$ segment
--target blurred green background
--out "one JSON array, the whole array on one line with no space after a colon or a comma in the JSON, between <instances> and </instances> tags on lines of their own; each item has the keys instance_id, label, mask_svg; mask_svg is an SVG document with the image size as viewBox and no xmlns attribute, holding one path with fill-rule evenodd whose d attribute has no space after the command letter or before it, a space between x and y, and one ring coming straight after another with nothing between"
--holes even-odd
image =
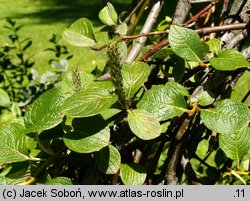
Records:
<instances>
[{"instance_id":1,"label":"blurred green background","mask_svg":"<svg viewBox=\"0 0 250 201\"><path fill-rule=\"evenodd\" d=\"M101 24L101 22L98 17L99 11L104 7L104 0L0 0L0 43L1 45L8 42L8 35L9 31L4 28L6 16L15 20L18 25L24 25L20 32L20 37L26 38L27 37L31 38L33 42L32 47L27 51L32 55L35 62L35 67L40 74L51 68L47 61L53 57L53 53L44 50L52 45L48 42L54 33L60 36L63 30L76 20L82 17L86 17L91 20L97 32ZM66 44L70 53L71 53L75 56L68 62L72 68L77 66L89 72L97 65L102 66L104 65L104 54L91 51L90 48L83 48L75 47ZM113 0L114 5L118 11L129 9L131 0ZM98 33L97 38L107 37L107 34L103 33ZM62 40L60 40L62 44L66 43Z\"/></svg>"}]
</instances>

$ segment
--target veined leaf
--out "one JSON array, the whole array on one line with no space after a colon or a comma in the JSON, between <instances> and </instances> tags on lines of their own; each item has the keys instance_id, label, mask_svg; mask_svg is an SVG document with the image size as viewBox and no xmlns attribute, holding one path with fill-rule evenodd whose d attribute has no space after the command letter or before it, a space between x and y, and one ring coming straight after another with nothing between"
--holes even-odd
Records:
<instances>
[{"instance_id":1,"label":"veined leaf","mask_svg":"<svg viewBox=\"0 0 250 201\"><path fill-rule=\"evenodd\" d=\"M64 97L58 88L52 88L44 93L33 102L28 108L26 114L25 112L24 121L25 127L27 128L29 132L37 132L55 127L57 125L62 121L63 116L60 112L60 108L65 98Z\"/></svg>"},{"instance_id":2,"label":"veined leaf","mask_svg":"<svg viewBox=\"0 0 250 201\"><path fill-rule=\"evenodd\" d=\"M233 160L239 160L246 154L247 154L250 149L250 129L247 124L246 126L239 130L234 134L220 134L219 137L219 144L221 148L225 153L227 156Z\"/></svg>"},{"instance_id":3,"label":"veined leaf","mask_svg":"<svg viewBox=\"0 0 250 201\"><path fill-rule=\"evenodd\" d=\"M147 171L146 171L145 167L142 166L137 164L121 164L120 167L120 175L122 182L126 185L142 185L145 181L147 175Z\"/></svg>"},{"instance_id":4,"label":"veined leaf","mask_svg":"<svg viewBox=\"0 0 250 201\"><path fill-rule=\"evenodd\" d=\"M86 18L83 18L79 19L70 26L70 28L66 29L62 34L63 38L69 43L76 46L83 46L81 47L88 46L92 46L96 44L96 41L93 29L92 23Z\"/></svg>"},{"instance_id":5,"label":"veined leaf","mask_svg":"<svg viewBox=\"0 0 250 201\"><path fill-rule=\"evenodd\" d=\"M12 123L7 126L3 127L0 128L0 162L1 164L6 163L11 163L24 161L29 159L28 154L28 138L25 134L25 128L20 124L16 123Z\"/></svg>"},{"instance_id":6,"label":"veined leaf","mask_svg":"<svg viewBox=\"0 0 250 201\"><path fill-rule=\"evenodd\" d=\"M151 90L146 91L144 95L140 101L137 105L137 109L142 109L154 115L158 120L159 121L164 121L166 120L174 117L180 115L186 111L187 111L186 106L187 108L186 100L185 102L184 96L187 96L188 94L187 90L181 85L177 83L173 82L169 82L164 86L153 86Z\"/></svg>"},{"instance_id":7,"label":"veined leaf","mask_svg":"<svg viewBox=\"0 0 250 201\"><path fill-rule=\"evenodd\" d=\"M249 110L244 104L238 101L234 101L229 99L225 99L225 100L220 101L214 109L202 109L201 112L201 118L203 121L206 127L213 131L224 134L230 134L235 133L243 127L248 123L250 119L250 115Z\"/></svg>"},{"instance_id":8,"label":"veined leaf","mask_svg":"<svg viewBox=\"0 0 250 201\"><path fill-rule=\"evenodd\" d=\"M215 38L210 39L208 42L207 40L208 47L209 45L209 50L215 54L217 55L219 54L221 50L222 42L219 40Z\"/></svg>"},{"instance_id":9,"label":"veined leaf","mask_svg":"<svg viewBox=\"0 0 250 201\"><path fill-rule=\"evenodd\" d=\"M81 153L90 153L101 150L103 148L107 146L108 146L110 137L110 130L107 124L104 119L100 116L99 115L97 116L89 117L78 119L74 119L72 124L74 128L74 131L70 133L66 133L63 138L63 140L66 146L70 149L76 152Z\"/></svg>"},{"instance_id":10,"label":"veined leaf","mask_svg":"<svg viewBox=\"0 0 250 201\"><path fill-rule=\"evenodd\" d=\"M213 98L213 94L211 94L207 91L203 91L198 97L198 101L199 105L204 106L205 106L209 105L213 103L215 99Z\"/></svg>"},{"instance_id":11,"label":"veined leaf","mask_svg":"<svg viewBox=\"0 0 250 201\"><path fill-rule=\"evenodd\" d=\"M146 82L149 75L151 71L150 67L146 64L142 62L131 62L133 63L123 65L122 69L123 83L125 88L125 92L127 96L132 97L142 86L144 82Z\"/></svg>"},{"instance_id":12,"label":"veined leaf","mask_svg":"<svg viewBox=\"0 0 250 201\"><path fill-rule=\"evenodd\" d=\"M77 88L82 89L86 89L89 85L93 83L95 78L93 78L95 77L91 74L84 73L80 74L80 86L75 86L74 82L72 78L72 74L70 73L67 74L67 75L63 77L62 81L60 83L61 90L65 97L69 97L75 93Z\"/></svg>"},{"instance_id":13,"label":"veined leaf","mask_svg":"<svg viewBox=\"0 0 250 201\"><path fill-rule=\"evenodd\" d=\"M110 108L116 101L117 100L117 96L112 95L107 89L103 88L94 87L90 87L85 90L79 92L66 99L63 105L62 106L61 111L67 115L73 117L85 117L92 116L98 114L103 111Z\"/></svg>"},{"instance_id":14,"label":"veined leaf","mask_svg":"<svg viewBox=\"0 0 250 201\"><path fill-rule=\"evenodd\" d=\"M1 88L0 89L0 107L7 107L7 108L11 106L11 102L8 94Z\"/></svg>"},{"instance_id":15,"label":"veined leaf","mask_svg":"<svg viewBox=\"0 0 250 201\"><path fill-rule=\"evenodd\" d=\"M216 57L211 58L210 61L211 64L215 69L228 71L238 69L236 68L245 67L250 67L250 64L244 57L241 53L237 51L232 49L228 49L223 51Z\"/></svg>"},{"instance_id":16,"label":"veined leaf","mask_svg":"<svg viewBox=\"0 0 250 201\"><path fill-rule=\"evenodd\" d=\"M168 82L165 84L165 88L169 88L172 89L174 88L176 92L177 92L183 96L187 96L188 98L189 94L189 93L185 87L180 84L176 82Z\"/></svg>"},{"instance_id":17,"label":"veined leaf","mask_svg":"<svg viewBox=\"0 0 250 201\"><path fill-rule=\"evenodd\" d=\"M95 157L98 168L103 172L107 174L116 174L118 171L120 167L121 161L121 157L119 152L114 146L110 145L106 146L108 147L105 147L101 150L95 153Z\"/></svg>"},{"instance_id":18,"label":"veined leaf","mask_svg":"<svg viewBox=\"0 0 250 201\"><path fill-rule=\"evenodd\" d=\"M101 116L106 120L114 116L122 111L122 110L115 108L111 108L106 110L105 110L100 113Z\"/></svg>"},{"instance_id":19,"label":"veined leaf","mask_svg":"<svg viewBox=\"0 0 250 201\"><path fill-rule=\"evenodd\" d=\"M73 183L70 178L66 177L57 177L50 180L50 181L45 184L52 185L73 185Z\"/></svg>"},{"instance_id":20,"label":"veined leaf","mask_svg":"<svg viewBox=\"0 0 250 201\"><path fill-rule=\"evenodd\" d=\"M121 24L116 27L115 33L122 34L127 34L128 27L126 23L122 22Z\"/></svg>"},{"instance_id":21,"label":"veined leaf","mask_svg":"<svg viewBox=\"0 0 250 201\"><path fill-rule=\"evenodd\" d=\"M142 139L147 140L153 139L161 135L161 127L159 121L151 114L143 110L137 109L135 110L129 110L128 113L128 123L130 128L135 135Z\"/></svg>"},{"instance_id":22,"label":"veined leaf","mask_svg":"<svg viewBox=\"0 0 250 201\"><path fill-rule=\"evenodd\" d=\"M14 180L9 178L8 178L4 176L0 176L0 185L11 185L11 182Z\"/></svg>"},{"instance_id":23,"label":"veined leaf","mask_svg":"<svg viewBox=\"0 0 250 201\"><path fill-rule=\"evenodd\" d=\"M106 6L99 12L99 17L102 22L103 23L110 26L116 25L118 20L118 16L112 4L108 2Z\"/></svg>"},{"instance_id":24,"label":"veined leaf","mask_svg":"<svg viewBox=\"0 0 250 201\"><path fill-rule=\"evenodd\" d=\"M169 39L169 43L172 49L175 53L177 55L183 58L184 59L192 61L200 61L203 57L206 52L206 49L204 45L201 41L199 35L194 31L190 29L181 27L174 25L173 24L170 28Z\"/></svg>"},{"instance_id":25,"label":"veined leaf","mask_svg":"<svg viewBox=\"0 0 250 201\"><path fill-rule=\"evenodd\" d=\"M197 89L199 89L199 93L194 93L194 95L192 95L191 99L194 99L192 100L202 106L206 106L212 104L214 101L214 95L209 88L209 86L207 85L205 85L200 88Z\"/></svg>"}]
</instances>

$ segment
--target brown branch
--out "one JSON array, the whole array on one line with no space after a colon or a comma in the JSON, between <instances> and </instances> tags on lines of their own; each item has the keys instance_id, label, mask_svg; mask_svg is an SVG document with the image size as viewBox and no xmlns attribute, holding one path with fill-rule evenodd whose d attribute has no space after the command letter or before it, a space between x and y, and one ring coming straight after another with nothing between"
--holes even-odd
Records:
<instances>
[{"instance_id":1,"label":"brown branch","mask_svg":"<svg viewBox=\"0 0 250 201\"><path fill-rule=\"evenodd\" d=\"M216 32L226 31L237 30L244 29L248 29L250 28L249 24L245 23L236 23L238 24L234 24L219 26L211 27L207 27L195 30L197 33L202 35L211 33Z\"/></svg>"},{"instance_id":2,"label":"brown branch","mask_svg":"<svg viewBox=\"0 0 250 201\"><path fill-rule=\"evenodd\" d=\"M224 24L224 19L225 21L226 16L229 12L229 0L224 0L223 5L223 6L220 16L219 23L218 23L220 26Z\"/></svg>"},{"instance_id":3,"label":"brown branch","mask_svg":"<svg viewBox=\"0 0 250 201\"><path fill-rule=\"evenodd\" d=\"M189 13L191 8L191 4L190 4L189 0L179 0L176 7L173 19L173 24L183 24L184 21ZM144 61L149 57L155 53L157 51L161 49L168 44L168 40L165 36L165 38L161 40L158 44L153 45L150 49L150 50L143 54L143 56L139 58L140 61Z\"/></svg>"},{"instance_id":4,"label":"brown branch","mask_svg":"<svg viewBox=\"0 0 250 201\"><path fill-rule=\"evenodd\" d=\"M250 27L250 25L246 23L239 23L235 24L227 25L211 27L207 27L195 30L198 34L203 35L212 33L217 32L234 30L245 29L249 29ZM154 45L142 56L137 60L142 61L146 61L147 58L151 56L158 51L168 44L168 42L169 42L167 38L164 38L163 40L158 43ZM120 35L122 39L132 39L140 37L147 36L167 34L169 33L169 30L165 30L165 31L152 32L144 34L140 34L129 36L124 35Z\"/></svg>"},{"instance_id":5,"label":"brown branch","mask_svg":"<svg viewBox=\"0 0 250 201\"><path fill-rule=\"evenodd\" d=\"M208 11L208 10L214 6L215 6L216 2L213 2L211 3L195 15L190 19L184 23L185 26L193 22L195 22L199 19L201 15Z\"/></svg>"},{"instance_id":6,"label":"brown branch","mask_svg":"<svg viewBox=\"0 0 250 201\"><path fill-rule=\"evenodd\" d=\"M145 0L135 19L130 28L128 32L129 35L132 35L134 32L139 22L147 8L150 2L148 1L150 0Z\"/></svg>"},{"instance_id":7,"label":"brown branch","mask_svg":"<svg viewBox=\"0 0 250 201\"><path fill-rule=\"evenodd\" d=\"M128 24L127 23L129 22L133 15L138 9L145 0L140 0L131 12L126 18L124 21L124 23Z\"/></svg>"},{"instance_id":8,"label":"brown branch","mask_svg":"<svg viewBox=\"0 0 250 201\"><path fill-rule=\"evenodd\" d=\"M146 61L148 57L152 56L152 55L161 49L169 43L168 39L166 38L164 38L164 39L155 45L154 45L145 53L137 60L142 61Z\"/></svg>"},{"instance_id":9,"label":"brown branch","mask_svg":"<svg viewBox=\"0 0 250 201\"><path fill-rule=\"evenodd\" d=\"M169 30L164 30L166 31L160 31L145 33L139 34L129 35L119 34L119 36L123 39L132 39L148 36L159 35L168 34L169 32Z\"/></svg>"},{"instance_id":10,"label":"brown branch","mask_svg":"<svg viewBox=\"0 0 250 201\"><path fill-rule=\"evenodd\" d=\"M203 35L215 32L227 31L231 30L248 29L250 28L250 25L246 23L239 23L235 24L225 25L222 26L206 27L195 30L193 30L199 34ZM121 34L120 35L121 38L124 39L133 39L141 37L149 36L160 35L168 34L170 30L168 29L169 30L162 31L152 32L140 34L137 34L129 36Z\"/></svg>"}]
</instances>

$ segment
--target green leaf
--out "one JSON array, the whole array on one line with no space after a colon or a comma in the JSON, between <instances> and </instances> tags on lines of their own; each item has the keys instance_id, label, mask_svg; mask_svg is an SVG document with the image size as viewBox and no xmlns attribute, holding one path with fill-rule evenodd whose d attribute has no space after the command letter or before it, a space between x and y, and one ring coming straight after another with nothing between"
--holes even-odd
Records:
<instances>
[{"instance_id":1,"label":"green leaf","mask_svg":"<svg viewBox=\"0 0 250 201\"><path fill-rule=\"evenodd\" d=\"M210 93L212 92L204 91L200 94L199 93L198 100L198 104L202 106L206 106L211 104L213 103L215 99L213 97L215 96L212 94Z\"/></svg>"},{"instance_id":2,"label":"green leaf","mask_svg":"<svg viewBox=\"0 0 250 201\"><path fill-rule=\"evenodd\" d=\"M128 113L128 123L130 128L134 134L138 137L142 139L147 140L153 139L161 135L161 127L159 121L151 114L143 110L137 109L135 110L129 110Z\"/></svg>"},{"instance_id":3,"label":"green leaf","mask_svg":"<svg viewBox=\"0 0 250 201\"><path fill-rule=\"evenodd\" d=\"M4 175L9 178L13 179L17 182L18 179L20 183L21 180L23 180L29 176L30 176L30 161L26 160L27 161L16 162L9 164L8 165L3 171L2 169L1 175Z\"/></svg>"},{"instance_id":4,"label":"green leaf","mask_svg":"<svg viewBox=\"0 0 250 201\"><path fill-rule=\"evenodd\" d=\"M114 92L115 90L115 88L111 80L107 80L103 81L96 81L91 84L91 88L92 87L102 88L111 91L109 92Z\"/></svg>"},{"instance_id":5,"label":"green leaf","mask_svg":"<svg viewBox=\"0 0 250 201\"><path fill-rule=\"evenodd\" d=\"M180 82L184 75L185 71L185 60L181 58L176 56L177 57L174 61L173 69L172 73L174 77L175 82Z\"/></svg>"},{"instance_id":6,"label":"green leaf","mask_svg":"<svg viewBox=\"0 0 250 201\"><path fill-rule=\"evenodd\" d=\"M117 100L117 96L112 95L107 89L103 88L94 87L90 87L85 90L79 92L66 99L63 105L62 106L61 111L67 115L73 117L85 117L92 116L98 114L103 111L110 108Z\"/></svg>"},{"instance_id":7,"label":"green leaf","mask_svg":"<svg viewBox=\"0 0 250 201\"><path fill-rule=\"evenodd\" d=\"M215 69L227 71L234 70L241 67L250 67L250 64L244 57L241 53L233 49L229 49L221 52L218 56L219 57L214 57L210 59L210 63Z\"/></svg>"},{"instance_id":8,"label":"green leaf","mask_svg":"<svg viewBox=\"0 0 250 201\"><path fill-rule=\"evenodd\" d=\"M65 40L69 43L76 46L83 46L81 47L88 46L92 46L96 44L96 41L92 24L87 18L83 18L79 19L70 26L71 27L63 31L62 35Z\"/></svg>"},{"instance_id":9,"label":"green leaf","mask_svg":"<svg viewBox=\"0 0 250 201\"><path fill-rule=\"evenodd\" d=\"M169 39L169 43L172 49L175 53L177 55L183 58L184 59L194 61L200 61L203 57L206 49L204 45L201 41L199 35L194 31L190 29L185 28L174 25L173 24L170 28Z\"/></svg>"},{"instance_id":10,"label":"green leaf","mask_svg":"<svg viewBox=\"0 0 250 201\"><path fill-rule=\"evenodd\" d=\"M210 39L208 42L207 40L208 47L209 45L209 50L215 54L217 55L219 54L221 50L222 42L219 40L215 38Z\"/></svg>"},{"instance_id":11,"label":"green leaf","mask_svg":"<svg viewBox=\"0 0 250 201\"><path fill-rule=\"evenodd\" d=\"M66 76L65 75L59 85L61 89L61 90L65 97L68 97L77 92L75 91L76 87L74 84L72 77L72 73L68 73ZM81 85L80 87L81 89L85 89L93 83L95 78L93 75L86 73L81 73L80 81Z\"/></svg>"},{"instance_id":12,"label":"green leaf","mask_svg":"<svg viewBox=\"0 0 250 201\"><path fill-rule=\"evenodd\" d=\"M127 34L128 27L126 23L123 22L117 26L115 32L115 33L122 34Z\"/></svg>"},{"instance_id":13,"label":"green leaf","mask_svg":"<svg viewBox=\"0 0 250 201\"><path fill-rule=\"evenodd\" d=\"M126 185L142 185L145 181L147 175L146 170L143 166L136 164L121 164L120 167L120 175L122 182Z\"/></svg>"},{"instance_id":14,"label":"green leaf","mask_svg":"<svg viewBox=\"0 0 250 201\"><path fill-rule=\"evenodd\" d=\"M99 12L99 17L102 22L103 23L109 26L111 26L116 25L118 20L118 16L112 4L108 2L106 6Z\"/></svg>"},{"instance_id":15,"label":"green leaf","mask_svg":"<svg viewBox=\"0 0 250 201\"><path fill-rule=\"evenodd\" d=\"M157 26L157 31L163 31L167 29L171 24L172 23L172 19L168 16L165 16L165 19L160 22Z\"/></svg>"},{"instance_id":16,"label":"green leaf","mask_svg":"<svg viewBox=\"0 0 250 201\"><path fill-rule=\"evenodd\" d=\"M66 177L56 177L50 180L50 181L45 184L49 185L73 185L73 183L70 178Z\"/></svg>"},{"instance_id":17,"label":"green leaf","mask_svg":"<svg viewBox=\"0 0 250 201\"><path fill-rule=\"evenodd\" d=\"M187 97L189 96L189 92L188 91L185 87L180 84L176 82L168 82L165 84L165 88L172 89L174 88L176 92L177 92L183 96L187 96Z\"/></svg>"},{"instance_id":18,"label":"green leaf","mask_svg":"<svg viewBox=\"0 0 250 201\"><path fill-rule=\"evenodd\" d=\"M74 130L73 132L67 133L64 135L63 140L66 146L70 149L76 152L81 153L90 153L101 150L103 148L109 144L110 134L110 130L105 121L102 117L98 115L99 116L95 116L78 119L74 119L72 123Z\"/></svg>"},{"instance_id":19,"label":"green leaf","mask_svg":"<svg viewBox=\"0 0 250 201\"><path fill-rule=\"evenodd\" d=\"M11 185L13 180L13 179L8 178L4 176L0 176L0 185Z\"/></svg>"},{"instance_id":20,"label":"green leaf","mask_svg":"<svg viewBox=\"0 0 250 201\"><path fill-rule=\"evenodd\" d=\"M143 62L131 62L133 63L123 65L122 70L123 82L125 90L126 95L129 97L133 97L133 96L142 86L144 82L146 82L151 70L149 66Z\"/></svg>"},{"instance_id":21,"label":"green leaf","mask_svg":"<svg viewBox=\"0 0 250 201\"><path fill-rule=\"evenodd\" d=\"M125 41L124 41L117 43L117 45L121 61L122 62L126 59L128 54L128 50L127 45Z\"/></svg>"},{"instance_id":22,"label":"green leaf","mask_svg":"<svg viewBox=\"0 0 250 201\"><path fill-rule=\"evenodd\" d=\"M231 134L236 132L249 123L250 117L249 109L242 103L238 101L234 101L229 99L225 99L225 100L220 101L214 109L202 109L201 112L201 118L203 121L206 127L213 131L220 133L227 134Z\"/></svg>"},{"instance_id":23,"label":"green leaf","mask_svg":"<svg viewBox=\"0 0 250 201\"><path fill-rule=\"evenodd\" d=\"M213 103L215 99L214 100L214 95L209 88L208 84L203 86L201 88L201 86L196 89L198 89L198 93L194 93L194 95L192 95L191 100L192 101L196 103L197 103L202 106L206 106L211 104Z\"/></svg>"},{"instance_id":24,"label":"green leaf","mask_svg":"<svg viewBox=\"0 0 250 201\"><path fill-rule=\"evenodd\" d=\"M9 108L11 106L11 102L8 94L1 88L0 89L0 107L4 107Z\"/></svg>"},{"instance_id":25,"label":"green leaf","mask_svg":"<svg viewBox=\"0 0 250 201\"><path fill-rule=\"evenodd\" d=\"M234 134L220 134L219 137L219 144L221 148L225 153L227 156L233 160L239 160L246 154L247 154L250 149L250 129L247 125L238 131Z\"/></svg>"},{"instance_id":26,"label":"green leaf","mask_svg":"<svg viewBox=\"0 0 250 201\"><path fill-rule=\"evenodd\" d=\"M29 132L37 132L55 127L57 125L62 121L63 116L64 115L60 114L60 109L63 102L65 98L64 97L58 88L52 88L44 93L35 100L28 108L26 114L25 112L24 121L25 127L27 128Z\"/></svg>"},{"instance_id":27,"label":"green leaf","mask_svg":"<svg viewBox=\"0 0 250 201\"><path fill-rule=\"evenodd\" d=\"M186 109L187 105L184 96L188 96L188 91L181 85L177 83L173 82L169 82L164 86L161 85L157 86L153 86L150 90L146 91L144 95L140 101L137 105L137 108L145 110L150 113L154 115L158 120L159 121L164 121L166 120L182 114L188 109Z\"/></svg>"},{"instance_id":28,"label":"green leaf","mask_svg":"<svg viewBox=\"0 0 250 201\"><path fill-rule=\"evenodd\" d=\"M28 138L25 134L25 129L21 124L17 123L12 123L7 126L3 127L0 128L0 164L7 163L11 163L29 160L28 153L28 147L27 149L28 142Z\"/></svg>"},{"instance_id":29,"label":"green leaf","mask_svg":"<svg viewBox=\"0 0 250 201\"><path fill-rule=\"evenodd\" d=\"M106 120L114 116L122 111L122 110L115 108L111 108L106 110L105 110L100 113L102 117Z\"/></svg>"},{"instance_id":30,"label":"green leaf","mask_svg":"<svg viewBox=\"0 0 250 201\"><path fill-rule=\"evenodd\" d=\"M100 151L95 153L95 157L98 168L103 172L107 174L116 174L118 171L120 167L121 161L121 157L119 152L114 146L110 145L106 147L105 147L101 150Z\"/></svg>"},{"instance_id":31,"label":"green leaf","mask_svg":"<svg viewBox=\"0 0 250 201\"><path fill-rule=\"evenodd\" d=\"M203 49L203 56L208 53L209 53L209 46L206 42L202 41Z\"/></svg>"}]
</instances>

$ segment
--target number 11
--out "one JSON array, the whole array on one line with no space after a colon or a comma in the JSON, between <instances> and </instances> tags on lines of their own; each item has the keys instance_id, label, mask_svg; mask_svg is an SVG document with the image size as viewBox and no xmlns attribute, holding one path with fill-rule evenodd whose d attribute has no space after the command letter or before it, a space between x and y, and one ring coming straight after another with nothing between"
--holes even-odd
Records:
<instances>
[{"instance_id":1,"label":"number 11","mask_svg":"<svg viewBox=\"0 0 250 201\"><path fill-rule=\"evenodd\" d=\"M243 197L244 199L245 196L244 189L241 190L239 189L236 190L237 196L238 197Z\"/></svg>"}]
</instances>

